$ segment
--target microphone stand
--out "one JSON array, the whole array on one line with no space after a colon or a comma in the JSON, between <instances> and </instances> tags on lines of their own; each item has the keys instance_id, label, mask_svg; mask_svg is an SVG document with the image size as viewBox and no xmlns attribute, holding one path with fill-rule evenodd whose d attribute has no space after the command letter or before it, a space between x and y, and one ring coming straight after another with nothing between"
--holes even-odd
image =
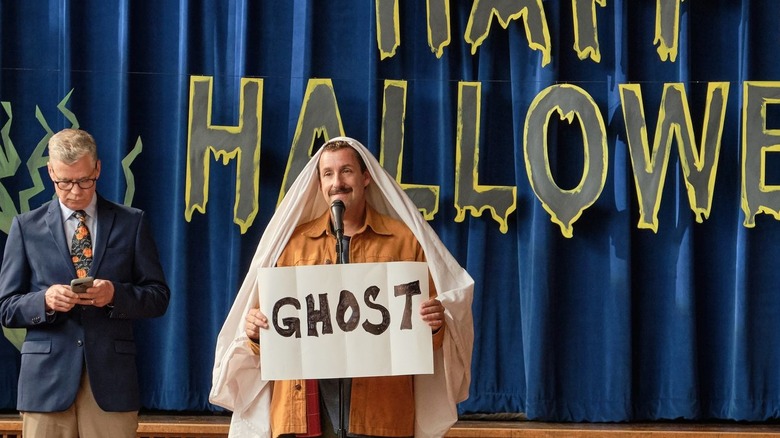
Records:
<instances>
[{"instance_id":1,"label":"microphone stand","mask_svg":"<svg viewBox=\"0 0 780 438\"><path fill-rule=\"evenodd\" d=\"M336 240L337 264L345 264L345 257L343 245L343 230L336 230L335 232Z\"/></svg>"},{"instance_id":2,"label":"microphone stand","mask_svg":"<svg viewBox=\"0 0 780 438\"><path fill-rule=\"evenodd\" d=\"M331 216L334 234L336 238L336 264L345 264L346 258L343 242L344 240L344 225L343 218L345 206L342 200L337 199L332 202L331 207ZM339 412L339 425L337 433L339 438L347 438L347 428L345 425L345 396L344 379L339 377L338 386Z\"/></svg>"},{"instance_id":3,"label":"microphone stand","mask_svg":"<svg viewBox=\"0 0 780 438\"><path fill-rule=\"evenodd\" d=\"M345 405L344 382L344 378L339 378L338 386L339 410L339 426L337 434L338 438L347 438L347 428L345 424ZM343 245L343 229L337 229L335 230L336 240L337 264L345 264L345 255Z\"/></svg>"}]
</instances>

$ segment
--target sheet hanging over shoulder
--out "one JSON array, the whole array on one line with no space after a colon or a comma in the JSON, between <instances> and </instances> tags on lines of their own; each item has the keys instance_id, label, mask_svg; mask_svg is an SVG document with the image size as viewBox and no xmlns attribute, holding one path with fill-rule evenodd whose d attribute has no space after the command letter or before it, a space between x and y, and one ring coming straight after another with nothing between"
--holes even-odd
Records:
<instances>
[{"instance_id":1,"label":"sheet hanging over shoulder","mask_svg":"<svg viewBox=\"0 0 780 438\"><path fill-rule=\"evenodd\" d=\"M468 397L473 338L472 300L474 281L447 249L404 191L360 142L347 137L338 137L333 139L346 141L362 155L373 180L367 191L367 201L379 212L402 220L413 232L423 248L440 300L445 307L446 330L443 348L434 353L434 374L415 376L415 392L416 414L415 437L442 437L457 420L457 404ZM323 214L329 207L319 192L316 168L323 149L319 149L304 168L277 209L261 239L251 265L217 339L210 402L233 411L230 433L230 437L270 437L270 415L271 385L260 379L258 356L251 351L244 330L244 318L248 311L258 303L256 280L257 268L274 266L296 226L314 219Z\"/></svg>"}]
</instances>

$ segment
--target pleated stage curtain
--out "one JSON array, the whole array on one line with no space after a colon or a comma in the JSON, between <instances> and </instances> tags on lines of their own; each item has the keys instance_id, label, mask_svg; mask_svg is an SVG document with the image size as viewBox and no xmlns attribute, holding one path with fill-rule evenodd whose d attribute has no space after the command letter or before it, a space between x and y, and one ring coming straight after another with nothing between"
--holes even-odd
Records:
<instances>
[{"instance_id":1,"label":"pleated stage curtain","mask_svg":"<svg viewBox=\"0 0 780 438\"><path fill-rule=\"evenodd\" d=\"M45 141L50 133L76 124L96 137L103 165L98 190L104 197L147 210L172 291L171 305L165 317L137 323L143 408L155 410L218 411L208 401L216 337L284 187L296 175L286 173L294 145L311 148L340 133L357 138L379 157L392 131L403 148L398 174L403 183L438 188L422 199L442 240L475 280L472 380L469 399L459 405L459 413L524 413L528 418L555 421L610 421L676 419L764 420L777 417L780 409L780 225L770 209L780 174L773 138L780 122L772 93L746 111L748 98L780 86L778 2L770 1L445 1L276 1L222 0L138 2L123 0L1 1L0 6L0 220L2 245L14 215L40 206L55 194L45 169ZM198 95L207 106L211 127L240 128L249 84L262 83L258 155L204 146L200 169L194 165L191 119ZM682 159L686 126L669 122L688 107L696 149L704 142L705 127L718 138L718 159L711 182L696 186L711 198L707 214L692 209L689 178L700 162L713 163L713 148L697 160ZM0 409L14 408L20 352L9 341L0 338ZM336 112L306 111L314 84L334 92ZM721 82L722 122L704 111L717 108L708 87ZM760 209L746 200L746 189L767 194ZM746 159L746 145L763 145L755 162ZM388 88L405 93L387 108ZM554 214L573 211L568 227ZM685 106L669 103L684 90ZM644 134L646 158L635 147ZM401 120L394 130L382 123ZM562 120L567 107L578 109Z\"/></svg>"}]
</instances>

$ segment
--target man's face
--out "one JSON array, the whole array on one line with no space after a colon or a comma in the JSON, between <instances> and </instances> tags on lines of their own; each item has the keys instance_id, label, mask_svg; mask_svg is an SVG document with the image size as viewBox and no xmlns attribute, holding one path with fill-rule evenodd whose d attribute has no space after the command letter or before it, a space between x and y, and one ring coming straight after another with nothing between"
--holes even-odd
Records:
<instances>
[{"instance_id":1,"label":"man's face","mask_svg":"<svg viewBox=\"0 0 780 438\"><path fill-rule=\"evenodd\" d=\"M61 203L72 210L82 210L87 207L95 194L96 188L95 180L99 177L100 171L100 161L94 162L91 156L84 156L72 164L66 164L50 158L48 165L48 169L50 177L54 183L55 191ZM91 186L87 188L82 188L82 186Z\"/></svg>"},{"instance_id":2,"label":"man's face","mask_svg":"<svg viewBox=\"0 0 780 438\"><path fill-rule=\"evenodd\" d=\"M319 181L322 194L329 206L335 200L339 199L346 205L345 215L350 213L350 206L358 206L362 211L362 205L365 201L365 190L372 179L368 171L362 172L354 150L350 148L343 148L335 151L326 151L321 154L319 164L320 177Z\"/></svg>"}]
</instances>

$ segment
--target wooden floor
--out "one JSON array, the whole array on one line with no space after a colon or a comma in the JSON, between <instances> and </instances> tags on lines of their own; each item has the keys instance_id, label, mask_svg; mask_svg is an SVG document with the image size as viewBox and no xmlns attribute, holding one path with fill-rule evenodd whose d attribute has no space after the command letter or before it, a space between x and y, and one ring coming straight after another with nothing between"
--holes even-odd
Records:
<instances>
[{"instance_id":1,"label":"wooden floor","mask_svg":"<svg viewBox=\"0 0 780 438\"><path fill-rule=\"evenodd\" d=\"M601 437L616 438L664 437L695 438L739 438L780 437L780 424L692 423L676 423L670 422L652 423L545 423L530 421L497 422L493 421L459 421L446 436L450 438L484 437L517 438L597 438Z\"/></svg>"},{"instance_id":2,"label":"wooden floor","mask_svg":"<svg viewBox=\"0 0 780 438\"><path fill-rule=\"evenodd\" d=\"M546 423L531 421L471 421L458 421L445 437L452 438L574 438L624 437L633 438L645 437L698 438L737 438L780 437L780 422L755 424L731 423L685 423L671 422L644 423ZM138 438L220 438L227 437L229 425L229 417L221 415L188 416L184 415L141 415L139 419ZM21 438L21 421L18 414L11 414L0 415L0 438Z\"/></svg>"}]
</instances>

